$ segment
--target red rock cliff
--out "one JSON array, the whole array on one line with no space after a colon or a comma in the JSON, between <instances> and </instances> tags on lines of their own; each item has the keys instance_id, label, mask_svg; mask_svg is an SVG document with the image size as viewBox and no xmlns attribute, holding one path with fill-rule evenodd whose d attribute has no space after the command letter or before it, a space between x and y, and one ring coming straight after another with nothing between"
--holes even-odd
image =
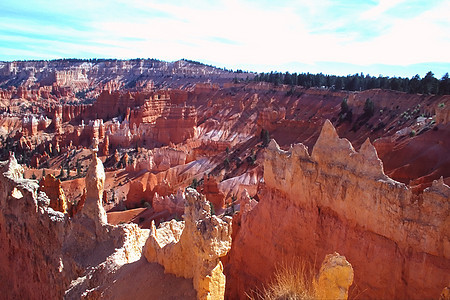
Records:
<instances>
[{"instance_id":1,"label":"red rock cliff","mask_svg":"<svg viewBox=\"0 0 450 300\"><path fill-rule=\"evenodd\" d=\"M358 153L346 139L340 139L330 122L326 121L311 156L303 144L296 144L288 151L282 151L272 140L265 155L264 172L265 188L259 193L260 201L242 222L240 230L233 242L229 263L226 267L227 280L227 295L229 299L245 298L245 293L268 281L277 263L287 258L298 256L320 261L328 253L336 251L346 256L355 269L355 283L364 298L393 299L414 299L437 298L450 279L450 255L449 208L450 188L441 181L436 181L420 195L414 195L408 187L391 179L384 174L382 165L372 144L367 139Z\"/></svg>"}]
</instances>

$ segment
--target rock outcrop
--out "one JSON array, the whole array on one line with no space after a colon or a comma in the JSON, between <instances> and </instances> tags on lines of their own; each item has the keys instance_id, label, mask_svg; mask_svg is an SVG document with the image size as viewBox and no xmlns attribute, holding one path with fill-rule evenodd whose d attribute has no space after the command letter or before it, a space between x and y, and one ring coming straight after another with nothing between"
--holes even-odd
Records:
<instances>
[{"instance_id":1,"label":"rock outcrop","mask_svg":"<svg viewBox=\"0 0 450 300\"><path fill-rule=\"evenodd\" d=\"M179 216L183 215L185 206L186 197L184 192L180 189L178 189L176 195L172 194L165 196L160 196L156 191L152 201L153 205L152 206L155 212L160 212L167 211L171 214L175 214Z\"/></svg>"},{"instance_id":2,"label":"rock outcrop","mask_svg":"<svg viewBox=\"0 0 450 300\"><path fill-rule=\"evenodd\" d=\"M129 209L135 208L143 205L144 200L145 202L146 198L144 191L144 186L142 182L138 180L134 180L136 181L131 181L129 189L125 203L126 208Z\"/></svg>"},{"instance_id":3,"label":"rock outcrop","mask_svg":"<svg viewBox=\"0 0 450 300\"><path fill-rule=\"evenodd\" d=\"M55 211L49 207L50 201L46 194L38 191L39 186L36 180L28 180L23 178L23 168L17 162L13 154L8 161L0 162L0 288L3 299L31 299L48 298L59 299L63 298L65 288L68 284L67 272L64 268L64 259L61 252L66 229L66 218L63 213Z\"/></svg>"},{"instance_id":4,"label":"rock outcrop","mask_svg":"<svg viewBox=\"0 0 450 300\"><path fill-rule=\"evenodd\" d=\"M450 235L448 229L450 188L441 181L436 181L420 195L414 195L408 187L384 175L382 164L370 142L366 140L358 153L346 139L340 139L330 122L326 121L311 156L304 145L296 144L288 151L281 150L275 142L271 141L265 155L264 172L265 188L259 190L258 196L260 201L246 217L234 241L229 263L226 267L228 298L244 297L245 292L268 280L267 274L272 274L276 261L295 256L306 257L311 261L333 251L344 254L352 263L355 273L355 283L363 292L364 298L437 298L445 285L449 282L450 258ZM247 258L251 251L252 259Z\"/></svg>"},{"instance_id":5,"label":"rock outcrop","mask_svg":"<svg viewBox=\"0 0 450 300\"><path fill-rule=\"evenodd\" d=\"M53 210L65 213L70 209L70 204L66 197L62 188L60 179L55 178L55 176L51 174L47 174L45 177L40 180L39 185L39 190L45 193L49 197L50 201L49 205Z\"/></svg>"},{"instance_id":6,"label":"rock outcrop","mask_svg":"<svg viewBox=\"0 0 450 300\"><path fill-rule=\"evenodd\" d=\"M450 122L450 96L444 96L446 97L440 101L443 101L439 103L436 109L436 123L439 124L446 124Z\"/></svg>"},{"instance_id":7,"label":"rock outcrop","mask_svg":"<svg viewBox=\"0 0 450 300\"><path fill-rule=\"evenodd\" d=\"M187 189L184 221L178 222L174 220L161 224L157 230L153 224L150 236L146 243L144 251L146 259L150 262L157 262L164 266L165 272L188 278L193 278L194 287L197 291L197 299L223 299L225 290L225 277L222 272L223 266L219 259L229 251L231 246L231 217L225 217L221 219L211 213L210 205L206 199L193 189Z\"/></svg>"},{"instance_id":8,"label":"rock outcrop","mask_svg":"<svg viewBox=\"0 0 450 300\"><path fill-rule=\"evenodd\" d=\"M317 298L320 299L347 299L349 288L353 283L354 273L351 265L344 256L340 256L339 253L334 253L326 256L322 264L318 275L315 289Z\"/></svg>"},{"instance_id":9,"label":"rock outcrop","mask_svg":"<svg viewBox=\"0 0 450 300\"><path fill-rule=\"evenodd\" d=\"M106 297L108 289L115 284L114 274L124 266L140 259L144 244L149 234L149 230L140 230L137 225L127 225L113 226L106 224L104 209L101 205L104 181L104 171L100 160L94 155L86 180L87 190L86 202L79 213L72 218L67 214L53 210L50 206L50 200L44 192L40 191L37 181L23 178L23 169L12 154L8 161L0 162L0 289L5 299L61 299L65 297L71 299ZM116 297L126 297L125 293L120 295Z\"/></svg>"},{"instance_id":10,"label":"rock outcrop","mask_svg":"<svg viewBox=\"0 0 450 300\"><path fill-rule=\"evenodd\" d=\"M205 175L203 177L202 194L204 194L208 200L208 201L212 203L215 210L219 210L225 207L225 196L219 189L217 180L213 177L212 177Z\"/></svg>"},{"instance_id":11,"label":"rock outcrop","mask_svg":"<svg viewBox=\"0 0 450 300\"><path fill-rule=\"evenodd\" d=\"M448 286L444 288L441 293L439 300L446 300L450 299L450 287Z\"/></svg>"},{"instance_id":12,"label":"rock outcrop","mask_svg":"<svg viewBox=\"0 0 450 300\"><path fill-rule=\"evenodd\" d=\"M98 143L94 143L92 150L92 160L87 172L85 180L86 184L86 199L83 207L81 213L90 219L95 221L97 229L106 224L107 224L107 216L102 204L104 188L105 176L104 168L101 160L97 157L98 147Z\"/></svg>"}]
</instances>

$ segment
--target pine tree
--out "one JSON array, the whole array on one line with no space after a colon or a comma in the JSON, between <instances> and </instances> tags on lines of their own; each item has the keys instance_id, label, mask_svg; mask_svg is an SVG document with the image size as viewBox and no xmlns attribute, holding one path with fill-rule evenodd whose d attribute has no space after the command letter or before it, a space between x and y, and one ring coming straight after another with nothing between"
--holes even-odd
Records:
<instances>
[{"instance_id":1,"label":"pine tree","mask_svg":"<svg viewBox=\"0 0 450 300\"><path fill-rule=\"evenodd\" d=\"M365 115L370 117L373 116L374 112L374 105L373 101L369 98L367 98L364 107L364 113Z\"/></svg>"}]
</instances>

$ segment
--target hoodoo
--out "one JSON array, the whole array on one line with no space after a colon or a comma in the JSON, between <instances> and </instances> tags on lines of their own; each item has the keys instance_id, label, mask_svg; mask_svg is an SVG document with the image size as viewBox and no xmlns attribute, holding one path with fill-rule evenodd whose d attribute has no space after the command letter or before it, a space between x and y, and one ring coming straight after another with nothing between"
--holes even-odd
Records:
<instances>
[{"instance_id":1,"label":"hoodoo","mask_svg":"<svg viewBox=\"0 0 450 300\"><path fill-rule=\"evenodd\" d=\"M424 78L374 77L368 75L330 76L322 74L256 73L221 69L188 60L166 62L153 59L62 59L49 61L0 62L0 292L4 299L209 299L281 299L306 295L313 299L435 299L447 297L450 278L450 137L448 76L438 80L428 73Z\"/></svg>"},{"instance_id":2,"label":"hoodoo","mask_svg":"<svg viewBox=\"0 0 450 300\"><path fill-rule=\"evenodd\" d=\"M225 278L222 264L218 258L226 255L231 247L231 217L226 216L221 219L211 213L210 203L193 189L187 189L186 194L184 221L173 221L161 224L160 228L156 229L153 222L150 235L144 250L145 256L149 262L157 262L164 266L166 272L187 278L192 278L198 299L223 299L225 291Z\"/></svg>"}]
</instances>

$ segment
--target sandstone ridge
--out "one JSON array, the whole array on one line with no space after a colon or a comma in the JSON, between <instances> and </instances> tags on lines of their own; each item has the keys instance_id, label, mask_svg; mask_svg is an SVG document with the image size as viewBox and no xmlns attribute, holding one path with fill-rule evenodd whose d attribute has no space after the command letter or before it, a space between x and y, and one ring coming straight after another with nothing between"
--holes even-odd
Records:
<instances>
[{"instance_id":1,"label":"sandstone ridge","mask_svg":"<svg viewBox=\"0 0 450 300\"><path fill-rule=\"evenodd\" d=\"M339 251L351 261L356 272L355 281L359 288L366 289L365 296L376 298L409 298L418 299L433 295L437 298L440 292L449 280L450 258L448 225L450 221L448 214L449 208L450 188L441 181L436 181L420 195L414 195L407 186L391 179L384 174L382 165L371 142L367 141L356 152L348 140L339 138L330 122L326 121L311 155L303 144L296 144L287 151L282 151L272 139L265 154L264 167L265 188L259 193L260 201L242 223L230 254L231 260L226 272L230 282L227 292L230 297L245 294L246 290L268 280L266 274L271 274L275 263L274 257L280 259L294 255L303 255L313 260L312 254L324 255L332 251ZM244 258L250 250L254 253L251 261ZM279 225L267 227L266 223Z\"/></svg>"},{"instance_id":2,"label":"sandstone ridge","mask_svg":"<svg viewBox=\"0 0 450 300\"><path fill-rule=\"evenodd\" d=\"M61 212L53 210L50 206L50 200L44 192L40 191L37 181L23 178L23 169L12 154L8 161L0 162L0 280L0 289L5 299L38 299L42 298L63 299L95 299L104 297L108 298L112 297L111 290L115 291L114 297L124 299L129 296L140 295L138 290L123 290L118 283L123 280L115 274L126 275L130 266L140 261L142 250L150 230L139 229L136 224L115 226L108 225L105 220L105 211L101 205L104 175L102 164L97 157L93 159L86 178L87 194L85 205L81 208L81 212L72 218ZM140 268L152 272L148 273L140 273L142 277L150 279L159 276L159 281L167 280L169 285L175 280L159 273L157 265L148 267L139 263ZM176 283L185 288L180 291L164 291L166 298L186 296L190 298L189 285L177 279ZM152 290L154 294L161 289L157 288ZM140 272L135 266L133 272Z\"/></svg>"}]
</instances>

